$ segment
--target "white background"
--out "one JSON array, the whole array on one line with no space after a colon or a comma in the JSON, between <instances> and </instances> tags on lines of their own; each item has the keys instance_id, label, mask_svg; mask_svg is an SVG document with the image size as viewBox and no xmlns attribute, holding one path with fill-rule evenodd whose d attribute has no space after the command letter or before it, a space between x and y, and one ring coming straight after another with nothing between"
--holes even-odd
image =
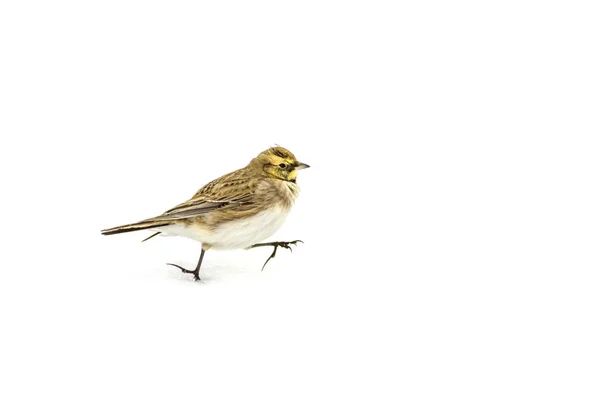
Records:
<instances>
[{"instance_id":1,"label":"white background","mask_svg":"<svg viewBox=\"0 0 600 400\"><path fill-rule=\"evenodd\" d=\"M3 399L268 398L543 399L598 399L599 389L599 183L600 31L594 2L566 1L441 2L325 1L168 2L120 1L4 1L0 7L0 153L3 215L0 278L0 395ZM276 143L288 148L313 167L298 174L302 194L276 240L304 239L292 254L282 249L261 274L269 249L207 253L198 284L164 263L195 265L201 245L183 238L157 238L142 244L144 232L103 238L99 230L153 216L190 197L202 184L244 165L259 152Z\"/></svg>"}]
</instances>

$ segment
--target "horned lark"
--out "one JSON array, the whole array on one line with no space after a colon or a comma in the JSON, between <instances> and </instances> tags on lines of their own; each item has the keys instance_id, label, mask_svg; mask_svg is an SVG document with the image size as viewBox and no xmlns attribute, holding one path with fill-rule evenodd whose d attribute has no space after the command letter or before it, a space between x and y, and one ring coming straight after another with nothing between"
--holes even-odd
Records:
<instances>
[{"instance_id":1,"label":"horned lark","mask_svg":"<svg viewBox=\"0 0 600 400\"><path fill-rule=\"evenodd\" d=\"M292 250L290 246L302 241L258 243L274 234L282 225L290 211L299 193L299 189L296 183L297 171L310 166L297 161L296 157L287 149L280 147L273 147L262 152L245 167L225 175L205 185L189 200L172 208L161 215L138 222L103 230L102 234L109 235L141 230L151 230L156 232L145 240L161 234L182 236L202 242L202 250L196 268L189 270L171 263L185 273L193 274L195 280L199 280L199 272L205 252L210 249L220 250L243 249L266 246L273 246L273 252L263 265L263 269L269 260L275 256L278 246Z\"/></svg>"}]
</instances>

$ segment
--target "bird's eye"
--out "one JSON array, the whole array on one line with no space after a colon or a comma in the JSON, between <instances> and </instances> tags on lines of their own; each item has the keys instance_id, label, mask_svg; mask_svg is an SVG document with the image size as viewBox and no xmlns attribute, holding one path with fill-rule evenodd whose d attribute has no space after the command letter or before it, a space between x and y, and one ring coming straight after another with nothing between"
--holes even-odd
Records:
<instances>
[{"instance_id":1,"label":"bird's eye","mask_svg":"<svg viewBox=\"0 0 600 400\"><path fill-rule=\"evenodd\" d=\"M286 168L286 164L285 163L281 163L280 165L279 163L279 167L282 169Z\"/></svg>"}]
</instances>

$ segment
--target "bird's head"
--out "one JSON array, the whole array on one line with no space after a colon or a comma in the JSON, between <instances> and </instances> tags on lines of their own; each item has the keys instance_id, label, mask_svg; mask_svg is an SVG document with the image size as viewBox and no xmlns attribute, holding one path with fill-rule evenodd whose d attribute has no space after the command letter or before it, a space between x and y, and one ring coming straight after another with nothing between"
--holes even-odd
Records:
<instances>
[{"instance_id":1,"label":"bird's head","mask_svg":"<svg viewBox=\"0 0 600 400\"><path fill-rule=\"evenodd\" d=\"M265 174L271 177L288 181L295 182L298 170L304 169L309 167L309 165L299 162L293 154L288 150L282 147L277 146L268 149L260 153L253 161Z\"/></svg>"}]
</instances>

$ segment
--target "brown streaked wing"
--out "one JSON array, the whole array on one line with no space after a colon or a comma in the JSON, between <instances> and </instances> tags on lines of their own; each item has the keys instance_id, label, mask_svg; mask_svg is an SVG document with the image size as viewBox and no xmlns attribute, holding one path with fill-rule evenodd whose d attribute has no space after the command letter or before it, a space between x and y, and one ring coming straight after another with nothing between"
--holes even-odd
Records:
<instances>
[{"instance_id":1,"label":"brown streaked wing","mask_svg":"<svg viewBox=\"0 0 600 400\"><path fill-rule=\"evenodd\" d=\"M175 219L195 217L220 208L234 208L251 202L252 195L247 195L236 200L224 201L220 201L203 198L194 198L171 209L166 212L158 218L163 219Z\"/></svg>"},{"instance_id":2,"label":"brown streaked wing","mask_svg":"<svg viewBox=\"0 0 600 400\"><path fill-rule=\"evenodd\" d=\"M258 180L245 178L235 179L232 173L211 182L199 190L193 198L170 209L156 219L161 219L169 220L195 217L220 208L234 208L252 203L254 197L254 193Z\"/></svg>"}]
</instances>

